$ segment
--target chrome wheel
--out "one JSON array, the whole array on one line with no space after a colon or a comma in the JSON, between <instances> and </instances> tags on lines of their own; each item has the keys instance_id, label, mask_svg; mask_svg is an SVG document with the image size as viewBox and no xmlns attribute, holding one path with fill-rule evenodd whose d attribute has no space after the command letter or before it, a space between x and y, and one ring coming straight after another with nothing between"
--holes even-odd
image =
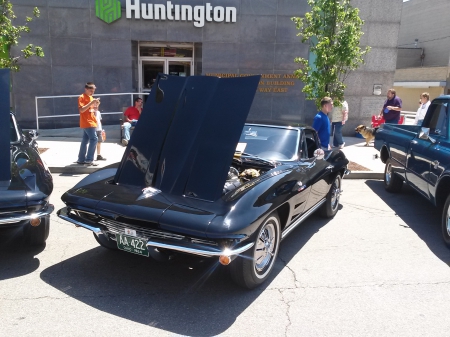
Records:
<instances>
[{"instance_id":1,"label":"chrome wheel","mask_svg":"<svg viewBox=\"0 0 450 337\"><path fill-rule=\"evenodd\" d=\"M384 184L385 188L388 192L397 193L401 191L403 183L401 176L396 173L394 169L395 169L394 165L392 164L392 160L390 157L386 162L384 178Z\"/></svg>"},{"instance_id":2,"label":"chrome wheel","mask_svg":"<svg viewBox=\"0 0 450 337\"><path fill-rule=\"evenodd\" d=\"M254 260L254 266L257 277L264 277L267 272L271 268L267 268L273 260L275 254L277 241L276 238L277 234L274 223L272 223L278 219L272 218L261 228L258 237L255 247Z\"/></svg>"},{"instance_id":3,"label":"chrome wheel","mask_svg":"<svg viewBox=\"0 0 450 337\"><path fill-rule=\"evenodd\" d=\"M391 185L390 184L392 177L392 165L389 163L386 164L385 177L385 181L387 185Z\"/></svg>"},{"instance_id":4,"label":"chrome wheel","mask_svg":"<svg viewBox=\"0 0 450 337\"><path fill-rule=\"evenodd\" d=\"M446 223L447 235L450 236L450 204L447 205L446 216L444 212L444 214L445 220L444 220Z\"/></svg>"},{"instance_id":5,"label":"chrome wheel","mask_svg":"<svg viewBox=\"0 0 450 337\"><path fill-rule=\"evenodd\" d=\"M442 224L441 226L443 238L446 245L450 248L450 196L449 194L444 204L443 210L442 213Z\"/></svg>"},{"instance_id":6,"label":"chrome wheel","mask_svg":"<svg viewBox=\"0 0 450 337\"><path fill-rule=\"evenodd\" d=\"M341 189L341 180L337 178L336 178L331 188L331 207L333 211L336 210L339 204L339 201L342 190Z\"/></svg>"}]
</instances>

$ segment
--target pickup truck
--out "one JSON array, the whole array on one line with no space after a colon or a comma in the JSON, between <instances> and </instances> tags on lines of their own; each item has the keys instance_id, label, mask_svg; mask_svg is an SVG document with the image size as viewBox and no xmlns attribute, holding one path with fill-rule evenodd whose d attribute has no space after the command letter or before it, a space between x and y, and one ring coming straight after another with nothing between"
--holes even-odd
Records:
<instances>
[{"instance_id":1,"label":"pickup truck","mask_svg":"<svg viewBox=\"0 0 450 337\"><path fill-rule=\"evenodd\" d=\"M377 131L375 138L375 147L380 153L380 158L385 165L384 186L387 191L397 193L401 190L403 183L406 183L443 211L441 221L443 238L447 246L450 247L450 137L449 133L450 127L450 94L433 100L428 110L422 126L412 125L405 125L383 124Z\"/></svg>"}]
</instances>

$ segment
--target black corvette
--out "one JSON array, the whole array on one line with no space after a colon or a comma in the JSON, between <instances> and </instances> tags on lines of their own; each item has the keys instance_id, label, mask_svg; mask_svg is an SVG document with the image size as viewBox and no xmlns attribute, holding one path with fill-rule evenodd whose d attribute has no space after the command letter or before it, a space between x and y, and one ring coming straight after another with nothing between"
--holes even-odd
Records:
<instances>
[{"instance_id":1,"label":"black corvette","mask_svg":"<svg viewBox=\"0 0 450 337\"><path fill-rule=\"evenodd\" d=\"M54 209L53 205L49 204L49 198L53 188L53 182L51 174L47 167L40 157L35 139L37 135L35 131L24 133L19 126L13 113L2 113L1 120L2 121L0 137L1 146L0 157L0 229L19 228L23 231L27 243L31 245L40 245L44 244L49 234L50 222L50 214Z\"/></svg>"},{"instance_id":2,"label":"black corvette","mask_svg":"<svg viewBox=\"0 0 450 337\"><path fill-rule=\"evenodd\" d=\"M277 126L245 123L260 76L228 79L198 76L185 78L160 75L155 84L121 162L91 174L63 195L62 199L67 206L57 212L59 217L94 232L94 237L104 247L157 258L179 253L215 258L230 269L233 280L244 287L254 288L267 278L273 267L281 240L317 209L326 217L333 217L338 209L342 175L346 174L348 161L340 150L323 153L315 130L309 127Z\"/></svg>"}]
</instances>

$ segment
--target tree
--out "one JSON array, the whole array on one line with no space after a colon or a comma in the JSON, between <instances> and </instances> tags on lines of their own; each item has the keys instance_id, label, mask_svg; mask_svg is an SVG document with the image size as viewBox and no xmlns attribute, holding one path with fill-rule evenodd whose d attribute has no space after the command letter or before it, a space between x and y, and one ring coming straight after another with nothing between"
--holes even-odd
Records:
<instances>
[{"instance_id":1,"label":"tree","mask_svg":"<svg viewBox=\"0 0 450 337\"><path fill-rule=\"evenodd\" d=\"M314 100L319 108L321 97L327 96L332 97L336 105L341 105L344 96L345 82L350 72L357 69L364 61L363 56L369 52L370 47L360 48L360 39L363 34L361 28L364 22L359 16L359 10L350 6L350 0L307 0L312 10L305 14L305 18L293 17L292 19L300 33L297 34L303 43L308 42L310 46L310 53L313 57L309 60L299 57L294 61L304 66L293 73L306 84L302 90L306 94L306 98Z\"/></svg>"},{"instance_id":2,"label":"tree","mask_svg":"<svg viewBox=\"0 0 450 337\"><path fill-rule=\"evenodd\" d=\"M0 68L9 68L15 71L19 70L18 60L22 57L27 58L34 56L43 57L44 53L42 48L38 46L34 46L33 44L28 44L25 48L21 50L21 54L16 56L10 56L10 48L18 44L18 40L23 32L29 33L31 31L27 24L34 19L31 17L26 17L26 21L25 25L13 25L13 21L16 17L12 8L12 5L9 0L0 0ZM36 6L33 10L33 16L37 18L41 14Z\"/></svg>"}]
</instances>

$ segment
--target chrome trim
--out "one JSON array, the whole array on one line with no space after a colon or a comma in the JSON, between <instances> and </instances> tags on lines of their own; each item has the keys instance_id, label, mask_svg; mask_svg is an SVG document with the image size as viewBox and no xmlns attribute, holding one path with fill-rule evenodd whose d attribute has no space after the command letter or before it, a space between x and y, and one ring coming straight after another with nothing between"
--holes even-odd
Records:
<instances>
[{"instance_id":1,"label":"chrome trim","mask_svg":"<svg viewBox=\"0 0 450 337\"><path fill-rule=\"evenodd\" d=\"M103 233L101 232L103 231L99 228L88 225L84 223L71 218L69 216L68 208L66 207L63 208L57 211L57 216L63 219L76 225L87 229L92 231L97 234Z\"/></svg>"},{"instance_id":2,"label":"chrome trim","mask_svg":"<svg viewBox=\"0 0 450 337\"><path fill-rule=\"evenodd\" d=\"M294 229L302 222L319 208L326 200L326 198L323 198L323 199L305 213L298 219L284 230L282 233L281 238L282 240Z\"/></svg>"},{"instance_id":3,"label":"chrome trim","mask_svg":"<svg viewBox=\"0 0 450 337\"><path fill-rule=\"evenodd\" d=\"M351 172L351 170L347 169L346 169L344 173L344 175L349 175Z\"/></svg>"},{"instance_id":4,"label":"chrome trim","mask_svg":"<svg viewBox=\"0 0 450 337\"><path fill-rule=\"evenodd\" d=\"M209 247L193 248L185 246L178 244L168 244L161 242L152 240L148 240L147 246L168 249L185 253L209 257L214 257L222 255L232 256L234 255L238 255L246 251L254 246L254 242L247 243L247 244L239 248L235 249L230 249L226 248L222 250Z\"/></svg>"},{"instance_id":5,"label":"chrome trim","mask_svg":"<svg viewBox=\"0 0 450 337\"><path fill-rule=\"evenodd\" d=\"M26 214L18 216L12 216L5 218L0 218L0 225L4 224L15 223L19 222L33 219L38 218L49 215L54 211L54 207L52 204L48 204L46 208L35 213Z\"/></svg>"}]
</instances>

